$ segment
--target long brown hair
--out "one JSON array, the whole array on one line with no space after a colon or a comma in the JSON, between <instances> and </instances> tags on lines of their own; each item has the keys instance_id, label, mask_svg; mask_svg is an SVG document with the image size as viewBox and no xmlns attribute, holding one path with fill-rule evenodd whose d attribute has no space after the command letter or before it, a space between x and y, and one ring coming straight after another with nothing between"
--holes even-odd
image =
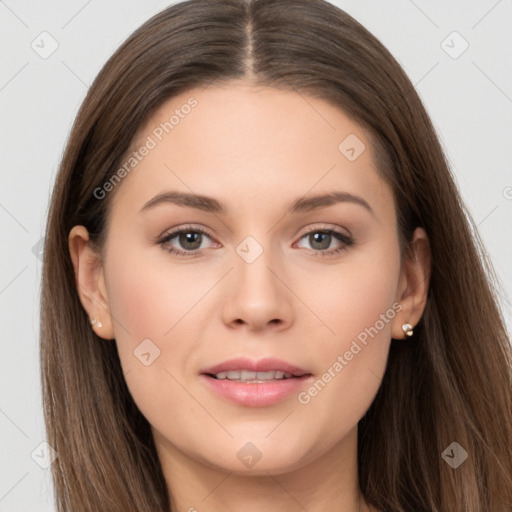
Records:
<instances>
[{"instance_id":1,"label":"long brown hair","mask_svg":"<svg viewBox=\"0 0 512 512\"><path fill-rule=\"evenodd\" d=\"M59 454L52 468L58 511L170 511L172 490L167 489L148 423L134 403L127 388L114 342L98 339L79 300L67 239L72 226L84 225L98 244L103 240L111 194L99 201L93 192L115 174L141 123L165 100L192 87L238 79L330 100L369 131L377 149L376 166L394 193L401 250L405 252L415 226L423 227L430 238L432 265L427 307L413 337L406 342L392 340L387 369L375 400L359 424L358 457L360 487L368 502L381 510L393 512L501 512L512 507L512 353L503 318L497 303L497 281L470 215L463 205L432 125L416 91L399 64L375 37L346 13L323 0L188 0L165 9L134 32L106 63L89 90L76 119L62 161L51 200L45 241L41 311L41 364L44 410L48 441ZM466 461L454 469L440 455L454 441L469 453Z\"/></svg>"}]
</instances>

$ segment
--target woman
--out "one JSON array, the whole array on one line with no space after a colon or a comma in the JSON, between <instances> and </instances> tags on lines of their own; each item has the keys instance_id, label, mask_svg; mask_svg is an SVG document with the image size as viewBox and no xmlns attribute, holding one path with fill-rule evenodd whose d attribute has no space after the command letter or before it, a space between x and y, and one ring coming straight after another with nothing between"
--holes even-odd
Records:
<instances>
[{"instance_id":1,"label":"woman","mask_svg":"<svg viewBox=\"0 0 512 512\"><path fill-rule=\"evenodd\" d=\"M418 95L398 63L378 41L350 16L323 0L294 1L192 0L168 8L139 28L108 61L90 89L75 122L56 181L47 228L42 293L41 362L48 441L60 454L52 466L58 511L299 510L374 511L506 511L512 506L512 409L511 348L495 296L492 270L455 185L433 128Z\"/></svg>"}]
</instances>

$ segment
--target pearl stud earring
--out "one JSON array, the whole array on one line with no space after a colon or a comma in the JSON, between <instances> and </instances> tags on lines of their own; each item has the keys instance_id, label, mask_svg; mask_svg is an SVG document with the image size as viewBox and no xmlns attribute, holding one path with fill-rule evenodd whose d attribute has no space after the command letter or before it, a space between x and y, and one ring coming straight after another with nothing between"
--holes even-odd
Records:
<instances>
[{"instance_id":1,"label":"pearl stud earring","mask_svg":"<svg viewBox=\"0 0 512 512\"><path fill-rule=\"evenodd\" d=\"M92 326L97 325L98 328L101 328L102 327L102 323L95 318L94 317L91 321L91 324Z\"/></svg>"},{"instance_id":2,"label":"pearl stud earring","mask_svg":"<svg viewBox=\"0 0 512 512\"><path fill-rule=\"evenodd\" d=\"M407 337L411 337L413 334L413 328L409 323L405 323L402 325L402 329L404 333Z\"/></svg>"}]
</instances>

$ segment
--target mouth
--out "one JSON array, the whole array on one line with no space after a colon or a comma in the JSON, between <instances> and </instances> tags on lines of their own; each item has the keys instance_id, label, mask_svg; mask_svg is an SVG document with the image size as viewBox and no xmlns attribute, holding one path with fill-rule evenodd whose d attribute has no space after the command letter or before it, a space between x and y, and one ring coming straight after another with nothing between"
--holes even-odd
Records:
<instances>
[{"instance_id":1,"label":"mouth","mask_svg":"<svg viewBox=\"0 0 512 512\"><path fill-rule=\"evenodd\" d=\"M201 374L207 375L218 380L229 380L241 382L261 381L265 382L270 381L281 380L301 377L305 375L310 375L306 370L285 361L273 358L267 358L255 360L244 357L240 357L223 362L202 370Z\"/></svg>"},{"instance_id":2,"label":"mouth","mask_svg":"<svg viewBox=\"0 0 512 512\"><path fill-rule=\"evenodd\" d=\"M218 380L227 380L236 382L255 383L261 383L278 381L297 377L290 373L278 370L276 371L258 372L247 370L232 370L230 371L223 371L216 374L208 374L209 376Z\"/></svg>"},{"instance_id":3,"label":"mouth","mask_svg":"<svg viewBox=\"0 0 512 512\"><path fill-rule=\"evenodd\" d=\"M312 374L292 364L279 360L270 358L259 360L253 360L245 358L237 358L216 365L201 371L201 376L208 388L221 397L235 403L245 406L268 406L283 400L304 387L304 383L312 378Z\"/></svg>"}]
</instances>

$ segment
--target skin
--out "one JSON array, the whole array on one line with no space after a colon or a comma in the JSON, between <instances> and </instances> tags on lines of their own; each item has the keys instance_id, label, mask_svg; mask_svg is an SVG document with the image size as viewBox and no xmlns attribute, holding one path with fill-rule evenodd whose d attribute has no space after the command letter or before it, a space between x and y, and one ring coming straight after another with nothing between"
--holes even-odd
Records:
<instances>
[{"instance_id":1,"label":"skin","mask_svg":"<svg viewBox=\"0 0 512 512\"><path fill-rule=\"evenodd\" d=\"M137 166L113 192L107 239L101 255L88 243L87 229L75 226L68 237L81 300L90 318L98 318L103 327L92 326L105 343L116 343L128 387L138 407L151 424L166 480L179 511L324 511L356 512L368 510L360 493L357 476L357 424L372 403L384 374L391 338L404 339L402 323L417 324L425 308L430 271L430 249L425 231L416 229L411 252L401 266L392 190L376 172L369 135L340 109L320 99L268 88L258 88L243 81L191 90L169 100L141 126L132 148L138 148L156 127L193 95L199 103ZM248 407L230 402L207 388L199 377L201 369L237 356L277 357L313 373L306 391L349 349L353 340L396 303L402 307L307 405L299 402L296 393L272 406ZM145 203L155 196L170 190L199 193L225 202L228 214L220 215L167 203L140 212ZM157 243L162 236L188 223L205 230L197 257L175 256ZM288 213L292 200L335 190L361 196L371 207L373 214L358 204L344 201L310 212ZM309 228L332 229L353 237L354 244L329 257L314 256L345 246L333 236L322 243L307 235ZM147 367L132 352L147 337L160 349L160 356ZM367 148L352 162L337 147L349 134L355 134ZM250 264L235 251L248 235L254 238L264 251ZM261 458L251 469L242 464L236 453L249 441L261 452ZM185 251L194 245L176 237L166 245Z\"/></svg>"}]
</instances>

